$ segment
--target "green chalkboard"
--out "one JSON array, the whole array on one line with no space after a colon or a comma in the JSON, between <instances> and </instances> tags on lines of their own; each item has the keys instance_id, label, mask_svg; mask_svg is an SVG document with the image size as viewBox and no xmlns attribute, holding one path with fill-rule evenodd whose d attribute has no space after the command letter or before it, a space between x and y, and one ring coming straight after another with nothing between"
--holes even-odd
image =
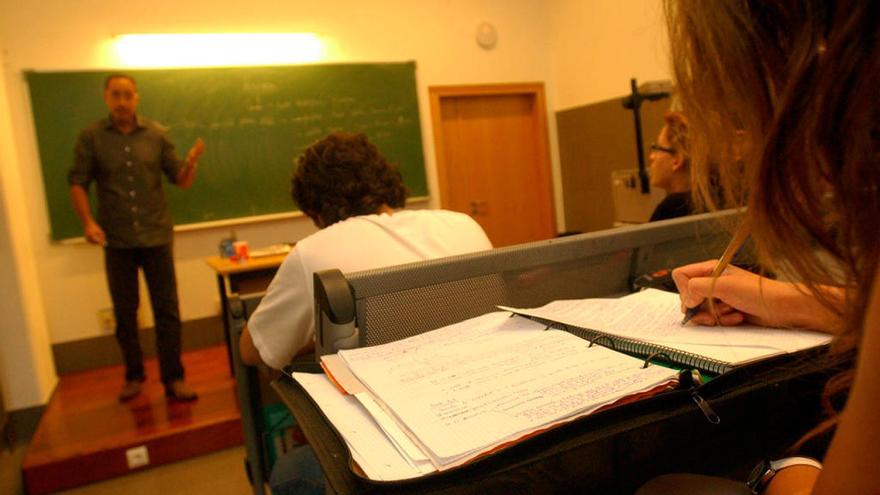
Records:
<instances>
[{"instance_id":1,"label":"green chalkboard","mask_svg":"<svg viewBox=\"0 0 880 495\"><path fill-rule=\"evenodd\" d=\"M203 138L207 146L195 185L186 192L166 184L175 224L206 222L291 211L294 207L287 189L294 158L307 146L335 129L365 133L392 162L397 163L412 196L427 196L415 77L415 64L409 63L321 65L126 71L136 79L141 99L138 112L164 125L182 157L198 136ZM102 98L105 71L80 72L27 72L27 76L50 218L51 237L56 240L81 236L81 226L70 204L66 179L77 135L82 128L108 114Z\"/></svg>"}]
</instances>

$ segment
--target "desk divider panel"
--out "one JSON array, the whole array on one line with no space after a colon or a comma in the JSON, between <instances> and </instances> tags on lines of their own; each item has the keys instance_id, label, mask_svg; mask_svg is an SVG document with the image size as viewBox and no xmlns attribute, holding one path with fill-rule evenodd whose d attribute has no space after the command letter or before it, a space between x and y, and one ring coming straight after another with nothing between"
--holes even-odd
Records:
<instances>
[{"instance_id":1,"label":"desk divider panel","mask_svg":"<svg viewBox=\"0 0 880 495\"><path fill-rule=\"evenodd\" d=\"M727 211L682 218L668 221L596 232L502 248L482 252L355 273L346 276L355 304L360 347L391 342L496 310L495 305L529 307L540 306L554 300L620 296L632 291L632 280L639 275L661 269L718 257L730 236L730 228L737 219L737 212Z\"/></svg>"}]
</instances>

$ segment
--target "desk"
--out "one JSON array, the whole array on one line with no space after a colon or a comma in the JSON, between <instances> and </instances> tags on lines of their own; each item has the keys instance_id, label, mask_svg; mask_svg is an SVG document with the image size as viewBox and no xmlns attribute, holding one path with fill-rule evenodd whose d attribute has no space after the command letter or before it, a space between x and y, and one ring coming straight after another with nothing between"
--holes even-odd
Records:
<instances>
[{"instance_id":1,"label":"desk","mask_svg":"<svg viewBox=\"0 0 880 495\"><path fill-rule=\"evenodd\" d=\"M461 467L395 483L367 480L354 470L345 441L299 384L283 376L271 384L295 417L313 449L327 479L331 493L423 494L445 495L511 493L558 493L631 494L646 480L672 471L744 477L757 460L785 450L821 419L820 399L827 378L846 366L844 362L832 362L818 350L773 358L743 365L695 389L680 389L600 411L536 435ZM323 289L328 298L316 298L316 336L355 324L364 346L390 342L492 311L498 305L538 307L552 300L606 297L629 290L632 279L638 275L709 258L730 241L723 226L735 218L731 212L719 212L490 250L478 253L343 275L348 288L332 272L316 278L316 293ZM331 320L336 308L353 309L357 321ZM708 404L721 420L715 425L698 406Z\"/></svg>"},{"instance_id":2,"label":"desk","mask_svg":"<svg viewBox=\"0 0 880 495\"><path fill-rule=\"evenodd\" d=\"M629 494L649 479L664 473L691 472L741 479L756 462L788 447L821 419L820 399L826 382L839 368L852 365L852 355L829 356L822 347L745 365L701 386L698 392L724 420L712 425L693 403L690 390L678 390L600 411L544 432L458 468L404 481L388 482L368 480L356 470L345 442L301 385L284 375L271 384L305 433L327 479L330 494L356 494L483 495L495 493L558 493ZM297 371L314 372L314 368L295 367Z\"/></svg>"},{"instance_id":3,"label":"desk","mask_svg":"<svg viewBox=\"0 0 880 495\"><path fill-rule=\"evenodd\" d=\"M225 340L229 345L233 345L230 339L230 327L228 309L228 299L231 294L248 294L265 291L287 254L282 254L255 258L241 262L215 256L205 258L206 263L216 272L220 299ZM231 348L227 347L230 372L233 373L233 362Z\"/></svg>"}]
</instances>

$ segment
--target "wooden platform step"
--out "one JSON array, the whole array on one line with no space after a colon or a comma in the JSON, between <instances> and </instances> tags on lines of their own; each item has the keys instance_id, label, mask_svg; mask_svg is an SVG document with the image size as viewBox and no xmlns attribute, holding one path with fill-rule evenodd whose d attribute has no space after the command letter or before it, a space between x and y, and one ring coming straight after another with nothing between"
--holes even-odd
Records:
<instances>
[{"instance_id":1,"label":"wooden platform step","mask_svg":"<svg viewBox=\"0 0 880 495\"><path fill-rule=\"evenodd\" d=\"M50 493L243 444L240 416L235 394L235 384L228 367L225 346L218 346L184 353L183 360L187 375L186 383L199 394L198 400L191 403L166 402L155 359L145 361L148 378L139 397L125 404L119 403L116 397L123 384L123 370L119 365L62 376L25 455L22 467L27 494L34 495Z\"/></svg>"}]
</instances>

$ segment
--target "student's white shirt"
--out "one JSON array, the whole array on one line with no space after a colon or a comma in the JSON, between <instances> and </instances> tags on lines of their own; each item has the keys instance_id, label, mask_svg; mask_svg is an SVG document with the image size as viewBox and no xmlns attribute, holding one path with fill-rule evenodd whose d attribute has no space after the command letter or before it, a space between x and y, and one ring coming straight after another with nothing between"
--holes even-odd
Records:
<instances>
[{"instance_id":1,"label":"student's white shirt","mask_svg":"<svg viewBox=\"0 0 880 495\"><path fill-rule=\"evenodd\" d=\"M465 214L443 210L404 210L391 214L369 215L354 217L332 225L298 242L282 264L259 305L247 324L250 335L263 361L272 368L279 369L288 364L295 353L314 339L313 272L335 268L347 273L491 249L492 245L480 226L470 217Z\"/></svg>"}]
</instances>

